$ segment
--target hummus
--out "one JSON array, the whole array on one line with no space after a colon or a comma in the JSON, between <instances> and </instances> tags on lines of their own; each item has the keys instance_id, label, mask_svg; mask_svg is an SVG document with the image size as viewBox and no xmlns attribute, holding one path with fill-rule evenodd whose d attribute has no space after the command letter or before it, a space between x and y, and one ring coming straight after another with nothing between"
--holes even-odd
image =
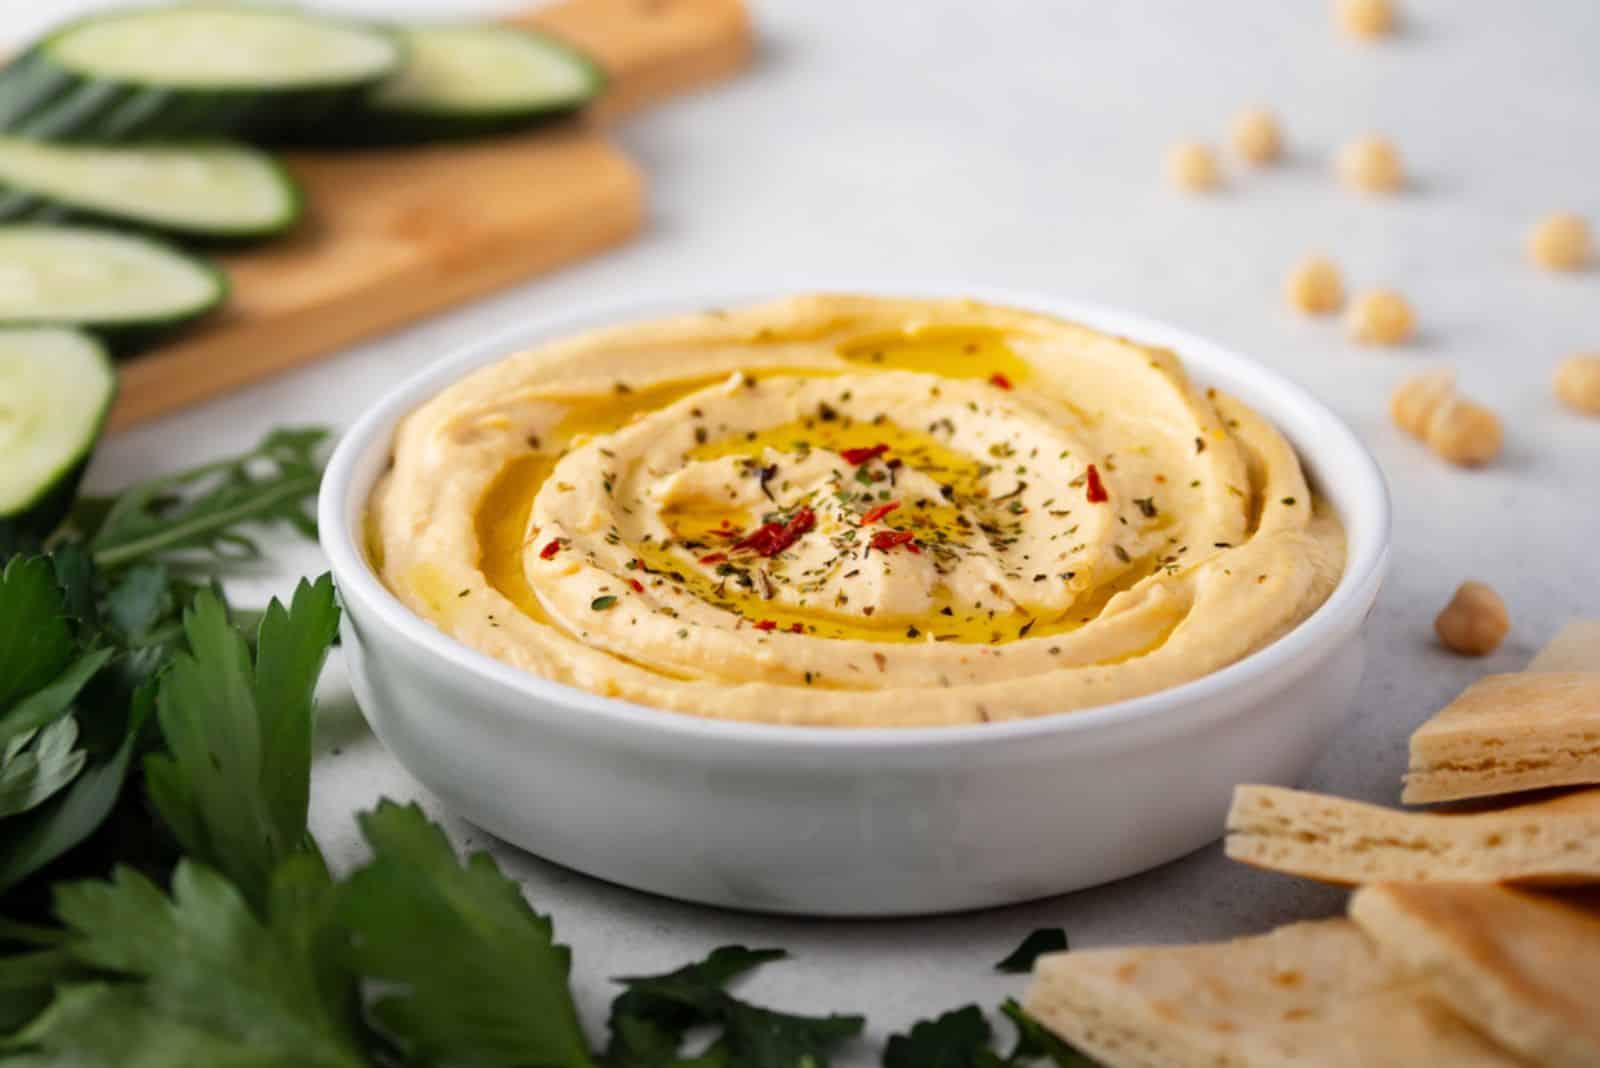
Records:
<instances>
[{"instance_id":1,"label":"hummus","mask_svg":"<svg viewBox=\"0 0 1600 1068\"><path fill-rule=\"evenodd\" d=\"M1270 643L1310 615L1330 594L1344 566L1343 529L1311 491L1294 452L1275 428L1233 397L1192 385L1175 355L1038 314L969 302L820 295L600 331L513 355L468 376L409 415L398 429L393 464L372 497L367 537L374 566L399 599L454 638L526 671L604 695L700 716L788 724L894 726L972 723L1059 713L1150 693L1207 675Z\"/></svg>"}]
</instances>

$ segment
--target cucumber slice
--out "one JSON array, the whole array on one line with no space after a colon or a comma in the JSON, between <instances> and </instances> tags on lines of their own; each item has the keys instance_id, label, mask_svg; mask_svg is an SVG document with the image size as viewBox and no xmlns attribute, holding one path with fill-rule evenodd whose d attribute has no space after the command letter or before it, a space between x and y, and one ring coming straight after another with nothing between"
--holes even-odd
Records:
<instances>
[{"instance_id":1,"label":"cucumber slice","mask_svg":"<svg viewBox=\"0 0 1600 1068\"><path fill-rule=\"evenodd\" d=\"M59 215L107 219L194 238L239 239L265 236L286 230L299 217L301 202L296 186L275 159L254 149L227 144L134 146L124 147L56 144L0 135L0 220Z\"/></svg>"},{"instance_id":2,"label":"cucumber slice","mask_svg":"<svg viewBox=\"0 0 1600 1068\"><path fill-rule=\"evenodd\" d=\"M394 36L362 25L284 9L188 3L174 7L134 8L90 16L51 33L6 69L0 77L0 130L47 139L109 140L221 136L291 129L346 107L372 85L396 71L404 55Z\"/></svg>"},{"instance_id":3,"label":"cucumber slice","mask_svg":"<svg viewBox=\"0 0 1600 1068\"><path fill-rule=\"evenodd\" d=\"M226 279L206 261L149 238L102 228L14 224L0 227L0 325L79 325L93 330L118 349L128 348L209 311L225 299Z\"/></svg>"},{"instance_id":4,"label":"cucumber slice","mask_svg":"<svg viewBox=\"0 0 1600 1068\"><path fill-rule=\"evenodd\" d=\"M56 327L0 328L0 543L20 532L41 538L50 533L68 509L116 393L116 375L107 352L97 340L76 330Z\"/></svg>"},{"instance_id":5,"label":"cucumber slice","mask_svg":"<svg viewBox=\"0 0 1600 1068\"><path fill-rule=\"evenodd\" d=\"M522 126L575 111L598 95L605 83L604 72L583 53L556 38L536 31L484 24L445 24L402 27L396 31L406 46L407 59L399 71L370 91L367 110L350 130L359 139L420 140L476 135Z\"/></svg>"},{"instance_id":6,"label":"cucumber slice","mask_svg":"<svg viewBox=\"0 0 1600 1068\"><path fill-rule=\"evenodd\" d=\"M279 8L196 4L171 7L126 9L88 18L51 36L44 50L64 68L82 76L104 80L214 91L232 89L256 91L314 86L361 84L386 75L400 59L393 39L355 25Z\"/></svg>"}]
</instances>

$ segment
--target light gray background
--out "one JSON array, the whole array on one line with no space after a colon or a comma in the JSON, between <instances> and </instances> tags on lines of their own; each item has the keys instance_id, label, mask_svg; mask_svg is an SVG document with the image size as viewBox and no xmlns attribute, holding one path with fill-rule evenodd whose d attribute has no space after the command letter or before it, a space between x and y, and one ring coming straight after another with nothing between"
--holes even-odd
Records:
<instances>
[{"instance_id":1,"label":"light gray background","mask_svg":"<svg viewBox=\"0 0 1600 1068\"><path fill-rule=\"evenodd\" d=\"M629 121L617 136L651 176L650 231L625 249L361 347L316 367L120 436L103 449L90 481L102 489L241 447L284 421L349 424L366 402L415 369L490 330L575 303L663 288L822 274L939 276L1120 304L1207 333L1307 384L1340 412L1380 457L1396 502L1394 567L1369 628L1369 669L1352 719L1305 781L1309 787L1395 802L1409 729L1484 671L1515 669L1570 616L1600 614L1600 422L1559 409L1549 389L1551 367L1571 351L1600 349L1600 273L1547 276L1523 261L1525 228L1549 210L1580 210L1600 227L1600 3L1409 2L1405 34L1376 46L1340 39L1317 0L904 3L799 0L759 4L760 59L742 78ZM770 968L746 989L790 1009L866 1011L873 1043L847 1064L867 1064L890 1029L972 999L989 1005L1024 986L987 968L1032 926L1062 924L1077 945L1225 937L1339 909L1342 894L1228 864L1216 846L1139 878L1029 906L943 919L848 924L766 919L679 905L592 881L498 844L441 812L365 730L336 659L327 690L313 800L315 831L341 865L360 857L350 813L382 796L421 799L465 845L490 848L575 949L575 988L596 1035L613 976L671 967L726 941L788 946L796 959ZM1466 390L1499 408L1510 434L1503 457L1486 471L1461 472L1438 461L1388 423L1386 397L1399 377L1445 364L1459 367ZM1338 323L1297 319L1281 298L1284 271L1312 249L1334 256L1352 287L1395 285L1416 304L1422 340L1405 350L1364 350L1348 344ZM1228 192L1202 199L1171 192L1160 179L1163 150L1176 138L1222 139L1233 113L1258 100L1283 116L1292 148L1286 166L1233 176ZM1430 620L1460 580L1482 577L1505 594L1515 625L1510 640L1487 661L1456 659L1433 644ZM1362 200L1331 181L1331 156L1344 141L1371 130L1393 137L1415 177L1415 190L1393 199ZM237 583L243 598L287 591L292 577L324 568L316 549L283 539L267 564ZM74 4L0 0L0 29L16 38ZM506 4L362 0L348 10L491 11ZM1097 814L1063 811L1062 824Z\"/></svg>"}]
</instances>

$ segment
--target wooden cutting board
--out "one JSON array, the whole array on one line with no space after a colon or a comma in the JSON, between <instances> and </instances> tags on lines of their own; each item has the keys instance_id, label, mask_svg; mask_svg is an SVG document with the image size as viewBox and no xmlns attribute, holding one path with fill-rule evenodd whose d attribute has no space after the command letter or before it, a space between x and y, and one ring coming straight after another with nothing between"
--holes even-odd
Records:
<instances>
[{"instance_id":1,"label":"wooden cutting board","mask_svg":"<svg viewBox=\"0 0 1600 1068\"><path fill-rule=\"evenodd\" d=\"M611 77L605 96L585 119L527 134L457 144L378 151L290 154L286 162L305 190L308 216L289 238L217 257L234 286L229 303L220 313L166 345L126 361L110 426L122 429L294 367L448 307L619 243L639 230L644 220L644 181L639 171L605 136L605 122L734 72L752 51L749 22L740 0L567 0L510 20L559 33L595 56Z\"/></svg>"}]
</instances>

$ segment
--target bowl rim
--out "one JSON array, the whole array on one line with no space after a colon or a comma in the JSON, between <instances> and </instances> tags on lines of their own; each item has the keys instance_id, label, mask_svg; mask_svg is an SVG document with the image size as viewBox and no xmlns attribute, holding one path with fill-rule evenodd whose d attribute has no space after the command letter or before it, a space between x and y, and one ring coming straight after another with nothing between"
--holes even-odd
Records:
<instances>
[{"instance_id":1,"label":"bowl rim","mask_svg":"<svg viewBox=\"0 0 1600 1068\"><path fill-rule=\"evenodd\" d=\"M458 347L408 376L369 405L341 436L326 466L316 508L320 540L343 600L360 599L376 619L456 672L505 687L603 728L607 724L707 744L882 752L1017 741L1124 726L1198 706L1267 678L1316 652L1366 612L1389 566L1392 519L1390 492L1376 459L1346 423L1311 392L1278 372L1202 335L1121 308L1023 290L935 281L915 282L823 277L754 285L654 289L633 298L597 300L524 321ZM805 293L854 293L893 298L963 298L1029 310L1079 322L1100 331L1174 349L1194 378L1233 377L1248 383L1247 392L1271 398L1265 407L1293 411L1298 420L1316 426L1316 449L1293 443L1304 464L1321 472L1320 456L1342 455L1347 553L1345 568L1327 601L1287 633L1230 665L1174 687L1122 701L1054 714L990 723L932 726L835 728L714 719L604 696L533 674L490 656L448 635L401 602L368 564L357 533L380 463L358 478L374 449L390 446L399 419L462 377L519 349L584 331L710 308L754 303ZM1267 415L1282 430L1280 417Z\"/></svg>"}]
</instances>

